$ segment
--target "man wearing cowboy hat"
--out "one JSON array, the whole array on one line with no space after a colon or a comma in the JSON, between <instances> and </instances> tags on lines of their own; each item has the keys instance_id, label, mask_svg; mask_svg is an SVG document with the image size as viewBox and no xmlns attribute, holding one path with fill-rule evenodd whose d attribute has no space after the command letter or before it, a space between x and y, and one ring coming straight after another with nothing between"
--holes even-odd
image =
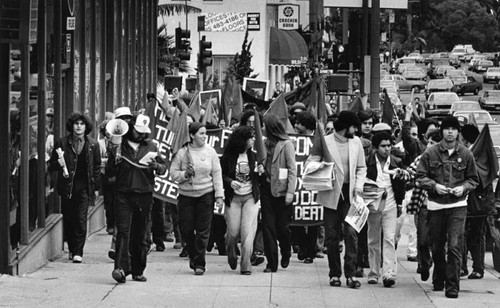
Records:
<instances>
[{"instance_id":1,"label":"man wearing cowboy hat","mask_svg":"<svg viewBox=\"0 0 500 308\"><path fill-rule=\"evenodd\" d=\"M116 161L116 151L111 151L106 168L106 175L116 177L115 205L115 214L117 233L115 262L112 276L118 283L125 283L127 274L132 274L133 280L143 282L147 280L143 273L146 267L148 247L146 232L153 199L154 183L155 174L162 175L166 172L166 166L164 161L158 153L157 146L147 138L151 131L149 127L150 120L148 116L140 114L131 119L129 130L122 140L121 160Z\"/></svg>"}]
</instances>

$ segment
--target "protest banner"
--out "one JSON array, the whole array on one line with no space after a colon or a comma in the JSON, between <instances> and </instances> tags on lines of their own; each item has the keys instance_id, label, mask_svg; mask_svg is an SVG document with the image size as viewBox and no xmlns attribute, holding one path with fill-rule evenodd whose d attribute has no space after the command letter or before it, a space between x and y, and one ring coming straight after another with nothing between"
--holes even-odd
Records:
<instances>
[{"instance_id":1,"label":"protest banner","mask_svg":"<svg viewBox=\"0 0 500 308\"><path fill-rule=\"evenodd\" d=\"M313 136L289 135L295 144L296 152L297 176L297 186L293 203L294 209L294 218L292 224L305 226L310 225L318 225L322 224L323 216L323 207L316 202L317 196L317 191L309 191L303 187L302 176L304 169L304 164L308 156L313 144ZM155 176L154 197L175 204L177 203L178 187L176 183L171 179L169 172L170 165L172 158L172 148L175 133L167 129L168 121L164 110L157 103L154 112L154 127L152 127L151 139L157 145L159 154L166 161L167 167L167 171L163 176ZM223 153L232 130L219 128L207 130L207 144L214 148L220 157ZM221 208L216 208L214 214L223 215L225 209Z\"/></svg>"}]
</instances>

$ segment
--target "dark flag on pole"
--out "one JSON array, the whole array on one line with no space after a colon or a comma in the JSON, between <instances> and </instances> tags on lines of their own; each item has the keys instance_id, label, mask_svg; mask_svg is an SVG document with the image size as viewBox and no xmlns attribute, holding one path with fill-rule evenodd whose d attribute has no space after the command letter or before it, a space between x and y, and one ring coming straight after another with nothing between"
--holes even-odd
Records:
<instances>
[{"instance_id":1,"label":"dark flag on pole","mask_svg":"<svg viewBox=\"0 0 500 308\"><path fill-rule=\"evenodd\" d=\"M260 121L260 117L258 112L255 108L254 110L255 126L255 140L254 147L257 154L257 163L261 165L264 161L266 157L266 151L264 145L262 129Z\"/></svg>"},{"instance_id":2,"label":"dark flag on pole","mask_svg":"<svg viewBox=\"0 0 500 308\"><path fill-rule=\"evenodd\" d=\"M382 122L386 123L392 127L393 127L393 119L395 116L394 109L386 90L385 88L383 93L384 97L384 100L382 108Z\"/></svg>"}]
</instances>

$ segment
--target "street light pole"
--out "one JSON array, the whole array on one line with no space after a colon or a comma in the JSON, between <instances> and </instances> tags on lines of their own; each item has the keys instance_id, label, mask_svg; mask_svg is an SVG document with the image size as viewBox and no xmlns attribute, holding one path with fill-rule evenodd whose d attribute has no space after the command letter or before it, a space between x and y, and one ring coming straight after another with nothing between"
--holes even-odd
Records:
<instances>
[{"instance_id":1,"label":"street light pole","mask_svg":"<svg viewBox=\"0 0 500 308\"><path fill-rule=\"evenodd\" d=\"M379 102L380 80L380 60L379 56L380 48L380 0L372 0L371 17L371 42L370 46L371 52L371 62L370 69L371 73L370 82L370 109L379 109Z\"/></svg>"}]
</instances>

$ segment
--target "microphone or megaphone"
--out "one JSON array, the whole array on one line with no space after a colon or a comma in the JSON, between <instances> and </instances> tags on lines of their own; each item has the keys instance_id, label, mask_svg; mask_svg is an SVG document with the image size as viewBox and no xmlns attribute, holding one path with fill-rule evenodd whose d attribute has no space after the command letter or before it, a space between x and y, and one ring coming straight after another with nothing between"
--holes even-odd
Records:
<instances>
[{"instance_id":1,"label":"microphone or megaphone","mask_svg":"<svg viewBox=\"0 0 500 308\"><path fill-rule=\"evenodd\" d=\"M128 124L124 120L118 119L114 119L109 121L106 125L106 131L109 133L110 137L110 141L116 148L116 159L118 163L121 159L121 150L122 136L126 134L128 132L129 128Z\"/></svg>"}]
</instances>

